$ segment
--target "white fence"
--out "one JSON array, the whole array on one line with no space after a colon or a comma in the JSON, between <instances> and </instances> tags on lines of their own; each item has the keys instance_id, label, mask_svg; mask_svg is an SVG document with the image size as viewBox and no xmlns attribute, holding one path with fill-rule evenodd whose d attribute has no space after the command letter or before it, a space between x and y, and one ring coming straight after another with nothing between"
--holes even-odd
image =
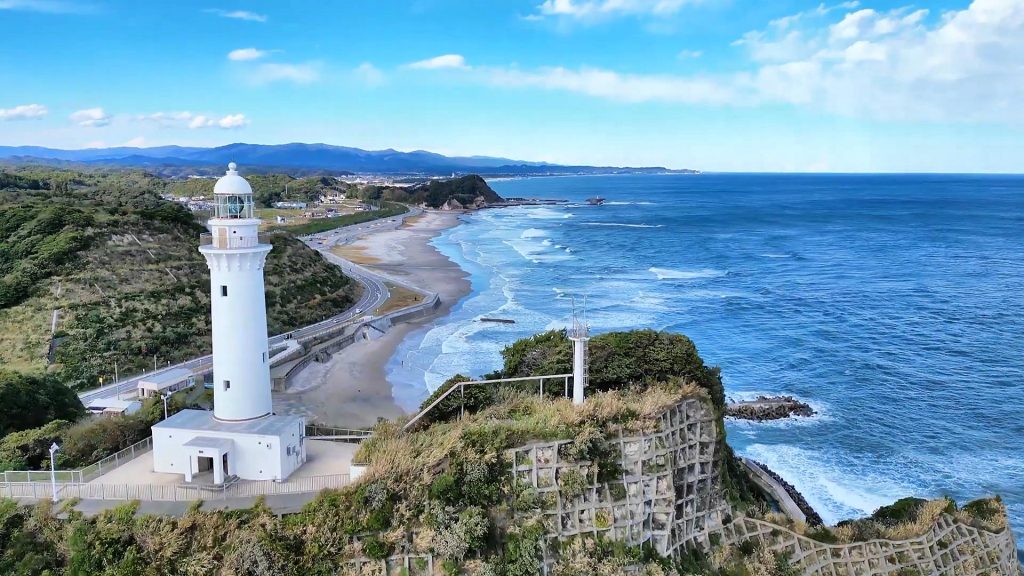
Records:
<instances>
[{"instance_id":1,"label":"white fence","mask_svg":"<svg viewBox=\"0 0 1024 576\"><path fill-rule=\"evenodd\" d=\"M213 501L262 496L294 494L316 493L326 489L342 488L351 482L348 474L337 474L293 479L285 482L265 481L240 481L225 487L173 484L91 484L66 482L56 484L59 499L77 498L98 500L191 502L196 500ZM49 482L8 482L0 486L0 496L11 498L38 499L51 498L53 489Z\"/></svg>"},{"instance_id":2,"label":"white fence","mask_svg":"<svg viewBox=\"0 0 1024 576\"><path fill-rule=\"evenodd\" d=\"M143 454L152 450L152 438L149 437L97 462L80 469L56 470L54 475L58 483L86 483ZM48 485L51 481L51 473L48 469L39 471L8 471L0 473L0 479L4 484L42 482Z\"/></svg>"}]
</instances>

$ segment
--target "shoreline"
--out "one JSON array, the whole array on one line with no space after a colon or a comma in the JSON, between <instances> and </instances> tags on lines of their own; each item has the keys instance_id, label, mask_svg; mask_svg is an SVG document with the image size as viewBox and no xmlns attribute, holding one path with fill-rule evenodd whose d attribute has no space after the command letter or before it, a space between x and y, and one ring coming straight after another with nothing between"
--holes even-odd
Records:
<instances>
[{"instance_id":1,"label":"shoreline","mask_svg":"<svg viewBox=\"0 0 1024 576\"><path fill-rule=\"evenodd\" d=\"M394 386L387 378L387 364L401 343L409 333L444 316L471 291L468 273L429 243L442 232L460 224L459 213L431 211L410 220L394 230L368 233L349 243L332 248L335 253L373 271L404 281L424 290L437 293L442 303L429 317L396 325L378 338L358 341L334 354L327 363L312 363L295 376L289 391L282 394L280 398L290 404L299 404L312 421L329 425L357 428L373 426L379 418L393 419L407 414L394 399Z\"/></svg>"}]
</instances>

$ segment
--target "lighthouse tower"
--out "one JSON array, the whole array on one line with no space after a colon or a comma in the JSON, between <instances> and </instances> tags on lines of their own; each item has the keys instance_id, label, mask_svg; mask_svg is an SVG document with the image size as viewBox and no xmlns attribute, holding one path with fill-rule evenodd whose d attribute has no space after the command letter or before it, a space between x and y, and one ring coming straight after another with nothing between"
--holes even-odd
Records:
<instances>
[{"instance_id":1,"label":"lighthouse tower","mask_svg":"<svg viewBox=\"0 0 1024 576\"><path fill-rule=\"evenodd\" d=\"M260 219L254 217L252 189L248 182L238 174L235 163L230 163L226 174L218 180L214 188L215 214L207 223L211 233L205 237L199 250L205 257L210 270L214 385L214 416L222 422L239 422L261 418L270 414L272 408L264 281L264 262L273 246L259 242Z\"/></svg>"},{"instance_id":2,"label":"lighthouse tower","mask_svg":"<svg viewBox=\"0 0 1024 576\"><path fill-rule=\"evenodd\" d=\"M155 472L183 475L186 482L223 484L234 478L245 480L284 480L306 461L305 420L300 416L273 414L263 269L266 257L273 247L259 240L260 220L254 215L252 190L248 182L238 174L235 163L230 163L226 174L214 186L215 214L208 222L210 233L203 235L199 250L205 257L210 270L213 353L214 411L187 409L153 425L153 468Z\"/></svg>"}]
</instances>

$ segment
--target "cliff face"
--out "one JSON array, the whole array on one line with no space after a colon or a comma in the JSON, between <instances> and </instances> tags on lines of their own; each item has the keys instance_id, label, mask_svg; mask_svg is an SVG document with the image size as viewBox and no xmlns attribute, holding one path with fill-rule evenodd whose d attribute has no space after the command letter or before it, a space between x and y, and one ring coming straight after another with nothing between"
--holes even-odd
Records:
<instances>
[{"instance_id":1,"label":"cliff face","mask_svg":"<svg viewBox=\"0 0 1024 576\"><path fill-rule=\"evenodd\" d=\"M898 540L877 539L839 544L824 543L780 525L736 510L722 495L715 416L706 400L688 399L667 409L661 416L657 432L609 439L617 447L622 480L597 482L593 462L565 462L558 456L572 440L526 445L509 451L515 483L526 485L548 496L544 519L545 534L544 567L557 566L559 544L577 536L607 538L632 546L650 545L660 555L679 559L696 548L711 556L728 556L728 550L766 550L778 557L785 557L791 567L808 576L829 576L836 574L953 574L971 576L1020 574L1014 535L1008 528L992 531L966 524L947 512L938 515L922 535ZM582 486L571 486L564 480L572 475L586 479Z\"/></svg>"},{"instance_id":2,"label":"cliff face","mask_svg":"<svg viewBox=\"0 0 1024 576\"><path fill-rule=\"evenodd\" d=\"M904 528L921 532L905 538L828 543L816 539L830 533L783 525L777 514L759 514L755 508L729 502L722 487L723 441L718 438L718 418L707 398L683 398L656 416L654 426L644 433L617 432L603 438L609 448L600 462L576 459L581 437L524 444L505 451L504 460L510 463L511 494L528 494L539 503L536 570L538 574L744 574L832 576L837 574L902 575L953 574L971 576L1020 574L1015 541L1009 529L991 530L972 525L957 511L917 519ZM347 568L354 574L387 573L438 574L445 560L428 547L416 547L425 528L413 527L408 541L386 560L362 558L349 561ZM675 568L660 572L646 559L610 555L600 542L616 542L634 549L646 548L676 563ZM699 568L681 569L683 561L701 557ZM484 574L468 561L459 573ZM509 534L502 546L517 546L519 541ZM522 511L514 502L508 507Z\"/></svg>"}]
</instances>

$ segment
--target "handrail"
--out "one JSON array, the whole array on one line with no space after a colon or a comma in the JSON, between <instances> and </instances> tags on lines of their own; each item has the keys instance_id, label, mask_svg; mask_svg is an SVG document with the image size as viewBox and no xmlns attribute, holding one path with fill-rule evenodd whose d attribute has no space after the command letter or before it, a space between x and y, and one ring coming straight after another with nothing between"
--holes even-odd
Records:
<instances>
[{"instance_id":1,"label":"handrail","mask_svg":"<svg viewBox=\"0 0 1024 576\"><path fill-rule=\"evenodd\" d=\"M540 393L543 397L543 383L545 379L564 378L566 383L566 390L568 387L568 379L574 375L570 373L568 374L547 375L535 376L468 381L458 383L452 386L443 394L433 402L417 414L402 427L403 432L408 430L425 415L458 389L463 393L465 385L492 384L539 380L540 382Z\"/></svg>"}]
</instances>

